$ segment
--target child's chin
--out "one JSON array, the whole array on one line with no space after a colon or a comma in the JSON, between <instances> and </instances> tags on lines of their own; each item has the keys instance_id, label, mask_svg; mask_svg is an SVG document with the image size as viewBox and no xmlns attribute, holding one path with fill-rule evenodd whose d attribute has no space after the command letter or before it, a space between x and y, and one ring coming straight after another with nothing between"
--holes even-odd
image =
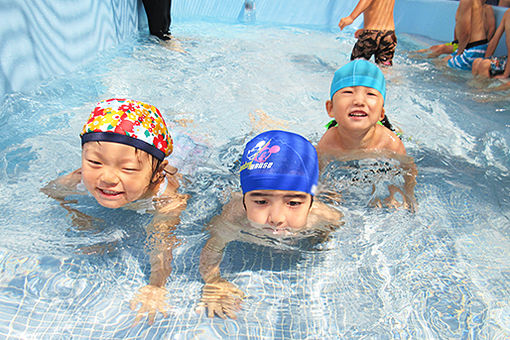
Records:
<instances>
[{"instance_id":1,"label":"child's chin","mask_svg":"<svg viewBox=\"0 0 510 340\"><path fill-rule=\"evenodd\" d=\"M106 202L101 200L97 200L97 201L101 206L112 209L116 209L121 207L125 205L125 204L119 201L120 202L114 201L106 201Z\"/></svg>"}]
</instances>

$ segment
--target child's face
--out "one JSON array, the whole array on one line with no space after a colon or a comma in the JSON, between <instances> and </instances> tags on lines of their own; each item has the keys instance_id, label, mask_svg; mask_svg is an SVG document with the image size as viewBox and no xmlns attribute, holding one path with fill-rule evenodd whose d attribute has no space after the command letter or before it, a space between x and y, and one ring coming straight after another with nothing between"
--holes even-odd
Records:
<instances>
[{"instance_id":1,"label":"child's face","mask_svg":"<svg viewBox=\"0 0 510 340\"><path fill-rule=\"evenodd\" d=\"M341 89L334 94L332 101L327 101L326 106L329 116L335 119L339 126L347 129L360 130L364 130L374 126L380 120L384 118L384 110L383 108L384 100L381 94L377 90L363 86L354 86Z\"/></svg>"},{"instance_id":2,"label":"child's face","mask_svg":"<svg viewBox=\"0 0 510 340\"><path fill-rule=\"evenodd\" d=\"M294 191L272 190L255 190L247 193L244 198L248 220L263 226L262 228L274 234L286 235L293 231L301 230L306 224L311 205L311 195L303 192Z\"/></svg>"},{"instance_id":3,"label":"child's face","mask_svg":"<svg viewBox=\"0 0 510 340\"><path fill-rule=\"evenodd\" d=\"M134 201L142 197L146 193L150 183L152 174L152 165L151 158L146 152L140 151L136 152L134 147L118 143L110 142L89 142L84 144L82 152L82 179L87 189L102 206L110 208L119 208L130 202Z\"/></svg>"}]
</instances>

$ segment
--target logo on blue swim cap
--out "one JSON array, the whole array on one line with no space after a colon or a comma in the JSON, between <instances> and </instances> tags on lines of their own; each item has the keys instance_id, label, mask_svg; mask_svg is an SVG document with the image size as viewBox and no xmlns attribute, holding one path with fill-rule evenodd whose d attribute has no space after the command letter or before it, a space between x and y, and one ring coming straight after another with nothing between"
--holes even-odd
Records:
<instances>
[{"instance_id":1,"label":"logo on blue swim cap","mask_svg":"<svg viewBox=\"0 0 510 340\"><path fill-rule=\"evenodd\" d=\"M372 88L378 91L382 96L384 101L386 92L384 75L378 66L364 59L357 59L350 62L339 69L335 73L331 84L330 93L330 98L332 99L334 94L341 89L346 87L363 86Z\"/></svg>"},{"instance_id":2,"label":"logo on blue swim cap","mask_svg":"<svg viewBox=\"0 0 510 340\"><path fill-rule=\"evenodd\" d=\"M314 146L305 138L297 134L285 131L273 130L261 133L247 143L242 157L240 173L240 177L243 194L255 190L284 190L305 192L314 195L317 187L319 173L317 153Z\"/></svg>"}]
</instances>

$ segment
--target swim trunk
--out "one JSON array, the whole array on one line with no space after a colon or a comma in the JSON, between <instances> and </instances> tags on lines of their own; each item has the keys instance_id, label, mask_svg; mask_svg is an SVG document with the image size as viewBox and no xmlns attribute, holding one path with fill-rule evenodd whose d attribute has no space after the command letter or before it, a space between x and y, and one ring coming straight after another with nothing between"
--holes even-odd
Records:
<instances>
[{"instance_id":1,"label":"swim trunk","mask_svg":"<svg viewBox=\"0 0 510 340\"><path fill-rule=\"evenodd\" d=\"M507 56L494 56L490 57L491 62L490 69L490 73L491 77L503 74L507 63Z\"/></svg>"},{"instance_id":2,"label":"swim trunk","mask_svg":"<svg viewBox=\"0 0 510 340\"><path fill-rule=\"evenodd\" d=\"M488 43L486 39L478 41L469 43L466 47L462 54L458 55L456 53L452 53L452 57L448 61L448 66L455 69L467 70L471 70L473 62L476 58L484 58Z\"/></svg>"},{"instance_id":3,"label":"swim trunk","mask_svg":"<svg viewBox=\"0 0 510 340\"><path fill-rule=\"evenodd\" d=\"M391 66L397 43L397 39L394 30L364 30L359 36L357 41L353 48L351 56L351 60L362 58L369 60L373 54L374 55L376 64Z\"/></svg>"}]
</instances>

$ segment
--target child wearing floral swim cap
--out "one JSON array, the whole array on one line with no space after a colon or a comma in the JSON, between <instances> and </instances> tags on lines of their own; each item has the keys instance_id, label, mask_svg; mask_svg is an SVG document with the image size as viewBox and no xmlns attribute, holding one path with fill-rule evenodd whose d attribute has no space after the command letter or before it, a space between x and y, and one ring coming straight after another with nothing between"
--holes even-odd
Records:
<instances>
[{"instance_id":1,"label":"child wearing floral swim cap","mask_svg":"<svg viewBox=\"0 0 510 340\"><path fill-rule=\"evenodd\" d=\"M165 122L160 112L155 106L135 100L114 98L100 101L92 111L81 132L82 156L80 168L49 183L42 191L54 198L65 203L66 195L83 193L84 189L93 196L100 205L114 209L148 201L155 212L154 218L148 229L161 232L165 231L169 232L180 222L179 215L186 206L187 196L178 193L179 184L176 169L170 166L165 158L172 153L173 144ZM134 322L138 322L147 311L151 324L157 311L167 314L165 310L166 280L171 271L172 249L176 238L167 236L151 254L151 263L152 267L149 285L140 289L139 293L132 301L133 310L139 302L143 304ZM74 216L74 211L66 204L62 204Z\"/></svg>"},{"instance_id":2,"label":"child wearing floral swim cap","mask_svg":"<svg viewBox=\"0 0 510 340\"><path fill-rule=\"evenodd\" d=\"M206 309L209 317L215 316L235 318L240 306L244 293L231 283L220 277L219 267L225 246L230 242L236 240L261 243L268 239L282 242L307 237L317 233L325 235L341 223L342 213L313 198L316 193L319 173L317 153L313 145L305 138L297 134L285 131L273 130L261 133L247 143L241 160L240 177L242 193L235 193L220 215L212 219L209 226L210 237L201 253L199 270L205 283L203 290L201 306Z\"/></svg>"},{"instance_id":3,"label":"child wearing floral swim cap","mask_svg":"<svg viewBox=\"0 0 510 340\"><path fill-rule=\"evenodd\" d=\"M162 186L166 178L173 176L164 170L168 163L164 158L172 152L172 140L168 132L165 122L158 109L152 105L129 99L108 99L98 103L84 126L81 134L82 146L82 158L81 179L86 188L101 205L110 208L118 208L142 198L165 195L176 191L178 182L171 180L164 190Z\"/></svg>"}]
</instances>

